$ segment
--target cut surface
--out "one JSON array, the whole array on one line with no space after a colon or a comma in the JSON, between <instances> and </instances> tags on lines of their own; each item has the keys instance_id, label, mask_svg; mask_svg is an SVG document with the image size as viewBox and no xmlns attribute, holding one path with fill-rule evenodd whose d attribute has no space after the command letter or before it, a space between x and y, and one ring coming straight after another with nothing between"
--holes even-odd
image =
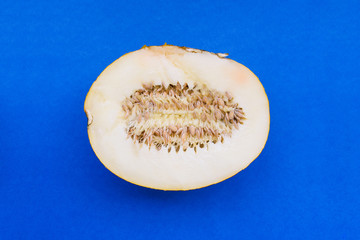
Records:
<instances>
[{"instance_id":1,"label":"cut surface","mask_svg":"<svg viewBox=\"0 0 360 240\"><path fill-rule=\"evenodd\" d=\"M219 182L237 173L247 166L259 155L265 144L268 135L270 119L268 101L262 85L252 72L239 63L205 51L166 45L149 47L125 55L106 68L94 83L89 92L85 102L85 111L88 117L88 132L91 144L97 156L108 169L120 177L133 183L147 187L168 190L185 190L203 187Z\"/></svg>"}]
</instances>

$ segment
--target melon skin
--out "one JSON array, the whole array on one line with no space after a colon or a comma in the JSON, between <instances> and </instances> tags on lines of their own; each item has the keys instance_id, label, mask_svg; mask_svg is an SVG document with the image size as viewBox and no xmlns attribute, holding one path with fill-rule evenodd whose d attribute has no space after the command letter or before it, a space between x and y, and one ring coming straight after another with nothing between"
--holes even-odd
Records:
<instances>
[{"instance_id":1,"label":"melon skin","mask_svg":"<svg viewBox=\"0 0 360 240\"><path fill-rule=\"evenodd\" d=\"M200 188L220 182L234 175L248 166L261 152L265 145L268 136L270 123L269 104L265 91L257 77L247 68L241 64L227 58L222 54L216 54L201 50L183 47L165 45L159 46L144 47L137 51L126 54L111 64L104 70L93 84L86 98L84 107L88 120L88 134L91 145L95 153L104 166L116 175L134 184L150 188L165 190L187 190ZM177 152L173 151L169 152L165 149L158 150L141 146L128 139L125 132L126 122L124 118L124 113L121 109L121 102L135 91L147 83L156 84L189 84L189 86L205 84L209 88L224 92L230 91L237 103L243 108L246 115L246 121L238 129L233 131L232 136L224 139L224 143L210 144L208 149L199 149L196 153L191 150Z\"/></svg>"}]
</instances>

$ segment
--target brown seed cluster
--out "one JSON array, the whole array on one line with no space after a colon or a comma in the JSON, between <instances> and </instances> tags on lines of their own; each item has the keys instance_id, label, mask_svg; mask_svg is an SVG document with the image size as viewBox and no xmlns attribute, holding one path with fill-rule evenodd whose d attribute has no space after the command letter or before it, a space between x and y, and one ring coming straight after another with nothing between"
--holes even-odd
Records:
<instances>
[{"instance_id":1,"label":"brown seed cluster","mask_svg":"<svg viewBox=\"0 0 360 240\"><path fill-rule=\"evenodd\" d=\"M153 146L159 150L164 146L170 152L173 146L177 153L181 147L185 151L190 147L196 152L198 147L202 148L207 147L209 143L223 142L225 136L231 136L232 132L234 128L238 129L239 124L243 124L245 117L243 110L238 104L233 102L233 96L228 92L222 93L215 90L210 90L205 86L195 86L191 88L187 84L181 85L180 83L167 85L155 85L148 83L143 85L143 88L137 90L129 97L123 101L122 106L127 124L126 131L129 137L133 139L135 143L144 144L148 145L149 149Z\"/></svg>"}]
</instances>

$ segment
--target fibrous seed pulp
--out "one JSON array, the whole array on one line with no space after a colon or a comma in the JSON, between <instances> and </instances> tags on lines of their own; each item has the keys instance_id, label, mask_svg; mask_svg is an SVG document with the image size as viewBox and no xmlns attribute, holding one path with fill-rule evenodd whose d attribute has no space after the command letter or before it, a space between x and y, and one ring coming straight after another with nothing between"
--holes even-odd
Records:
<instances>
[{"instance_id":1,"label":"fibrous seed pulp","mask_svg":"<svg viewBox=\"0 0 360 240\"><path fill-rule=\"evenodd\" d=\"M238 129L245 119L245 115L242 108L236 103L234 103L232 95L228 92L222 93L216 90L211 90L204 86L195 86L191 88L186 84L155 85L148 83L143 85L143 88L136 90L131 96L126 98L122 103L122 107L127 125L126 130L128 136L136 143L141 144L145 144L150 148L154 145L158 151L165 146L170 153L172 147L178 152L181 147L185 151L190 147L196 152L197 147L208 147L209 143L223 142L225 137L230 137L234 128Z\"/></svg>"}]
</instances>

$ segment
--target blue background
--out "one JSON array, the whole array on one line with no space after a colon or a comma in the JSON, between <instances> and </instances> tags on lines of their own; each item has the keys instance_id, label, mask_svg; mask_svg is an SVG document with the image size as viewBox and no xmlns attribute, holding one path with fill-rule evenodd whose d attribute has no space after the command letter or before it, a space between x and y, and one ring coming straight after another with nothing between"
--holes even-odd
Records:
<instances>
[{"instance_id":1,"label":"blue background","mask_svg":"<svg viewBox=\"0 0 360 240\"><path fill-rule=\"evenodd\" d=\"M0 5L0 130L0 239L360 239L360 191L359 116L360 36L360 1L112 1L2 1ZM244 171L222 183L199 190L184 192L166 192L148 189L130 184L112 174L98 161L89 144L86 128L87 122L83 109L86 94L92 83L105 67L122 55L146 45L160 45L164 43L230 53L230 57L249 67L261 80L269 97L271 112L271 129L267 144L261 155Z\"/></svg>"}]
</instances>

